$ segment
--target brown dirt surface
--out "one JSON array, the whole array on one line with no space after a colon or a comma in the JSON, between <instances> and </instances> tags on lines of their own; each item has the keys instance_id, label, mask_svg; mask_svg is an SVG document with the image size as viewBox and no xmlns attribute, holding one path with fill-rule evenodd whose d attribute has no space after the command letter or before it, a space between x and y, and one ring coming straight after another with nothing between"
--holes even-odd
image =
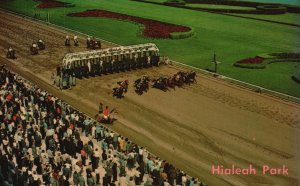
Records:
<instances>
[{"instance_id":1,"label":"brown dirt surface","mask_svg":"<svg viewBox=\"0 0 300 186\"><path fill-rule=\"evenodd\" d=\"M56 66L68 51L85 51L85 39L81 38L79 47L65 48L64 43L66 32L51 27L2 12L0 12L0 64L6 63L8 67L39 86L91 116L95 115L97 111L97 106L100 101L112 108L116 108L118 112L114 117L118 118L114 124L108 127L129 138L136 143L147 148L151 152L168 161L192 176L199 178L212 186L239 185L273 185L288 186L299 185L299 162L300 154L299 149L300 105L280 100L244 89L215 78L198 74L197 83L192 85L165 92L150 88L149 92L140 96L134 93L132 85L134 80L146 74L152 78L176 73L182 67L174 65L163 66L106 75L77 81L77 86L69 90L59 90L51 84L50 77ZM211 175L211 166L219 164L229 168L233 164L238 167L248 167L251 163L258 171L257 175L229 175L223 176ZM122 100L111 97L111 91L117 81L127 79L130 83L129 91ZM264 164L274 167L281 167L285 164L289 169L289 175L262 175L261 168ZM46 49L36 56L30 56L29 51L29 46L40 37L46 42ZM13 46L17 52L18 59L10 61L4 58L7 46ZM104 43L105 47L112 46ZM73 33L67 33L72 37Z\"/></svg>"}]
</instances>

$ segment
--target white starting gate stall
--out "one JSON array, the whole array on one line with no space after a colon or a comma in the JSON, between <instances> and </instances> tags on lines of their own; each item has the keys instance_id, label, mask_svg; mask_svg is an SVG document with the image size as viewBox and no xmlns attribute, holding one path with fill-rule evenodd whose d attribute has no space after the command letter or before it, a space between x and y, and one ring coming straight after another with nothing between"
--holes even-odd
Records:
<instances>
[{"instance_id":1,"label":"white starting gate stall","mask_svg":"<svg viewBox=\"0 0 300 186\"><path fill-rule=\"evenodd\" d=\"M158 66L160 61L159 50L155 44L151 43L147 43L145 44L134 45L128 46L123 46L104 49L88 51L81 52L71 53L66 54L62 62L61 67L58 67L57 71L57 75L60 80L56 83L58 87L65 87L65 85L74 86L76 83L75 77L80 79L84 77L87 78L91 76L93 77L97 75L105 74L123 71L129 70L133 69L146 68L153 66ZM64 78L66 76L70 76L73 78ZM69 82L63 82L68 80L69 79Z\"/></svg>"}]
</instances>

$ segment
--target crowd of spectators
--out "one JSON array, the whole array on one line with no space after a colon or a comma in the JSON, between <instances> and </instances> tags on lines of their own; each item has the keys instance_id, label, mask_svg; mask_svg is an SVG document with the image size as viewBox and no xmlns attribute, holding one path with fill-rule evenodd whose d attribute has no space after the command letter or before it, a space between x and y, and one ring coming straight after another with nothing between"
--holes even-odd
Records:
<instances>
[{"instance_id":1,"label":"crowd of spectators","mask_svg":"<svg viewBox=\"0 0 300 186\"><path fill-rule=\"evenodd\" d=\"M183 172L164 160L162 160L149 153L145 148L138 146L126 138L108 129L101 124L90 118L47 92L32 84L18 75L13 73L4 66L0 66L0 73L0 180L3 180L0 185L9 186L37 186L41 185L66 186L70 185L79 186L95 186L99 185L106 186L110 185L129 186L141 185L148 186L167 186L171 185L196 186L204 186L205 184L194 178L190 178Z\"/></svg>"}]
</instances>

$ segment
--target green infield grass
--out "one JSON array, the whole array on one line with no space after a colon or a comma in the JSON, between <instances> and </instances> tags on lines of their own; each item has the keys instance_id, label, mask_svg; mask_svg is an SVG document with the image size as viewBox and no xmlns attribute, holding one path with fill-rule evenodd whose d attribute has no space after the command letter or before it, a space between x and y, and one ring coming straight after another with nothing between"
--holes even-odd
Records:
<instances>
[{"instance_id":1,"label":"green infield grass","mask_svg":"<svg viewBox=\"0 0 300 186\"><path fill-rule=\"evenodd\" d=\"M42 19L45 19L48 11L50 16L50 22L86 33L113 42L123 45L129 45L141 43L152 42L158 46L162 55L167 55L173 60L204 69L211 68L213 65L211 61L215 50L219 62L221 61L218 70L220 74L258 85L295 96L300 97L300 86L291 79L291 72L294 67L294 63L284 63L273 64L269 67L261 70L253 69L243 69L232 66L237 61L249 57L264 53L281 52L300 52L300 40L296 38L300 35L300 29L297 27L235 17L212 13L191 10L126 0L62 0L63 2L74 3L76 7L64 8L38 9L34 7L38 2L31 0L12 0L5 3L1 3L0 7L31 16L35 14L40 14ZM102 9L145 18L192 27L194 30L194 34L191 38L175 40L169 39L151 39L142 37L139 33L139 26L133 23L104 18L87 18L69 17L65 15L72 12L78 12L87 10L88 9ZM290 78L276 78L278 73L282 76Z\"/></svg>"},{"instance_id":2,"label":"green infield grass","mask_svg":"<svg viewBox=\"0 0 300 186\"><path fill-rule=\"evenodd\" d=\"M272 87L281 92L292 92L294 91L294 87L298 87L300 83L293 81L291 77L298 71L299 73L300 69L300 63L298 62L277 62L279 63L274 63L267 65L265 69L256 69L256 76L250 79L250 83L256 84L260 86L268 87ZM243 77L245 78L252 75L252 70L254 69L250 69L242 68L240 72ZM289 81L289 84L285 83Z\"/></svg>"}]
</instances>

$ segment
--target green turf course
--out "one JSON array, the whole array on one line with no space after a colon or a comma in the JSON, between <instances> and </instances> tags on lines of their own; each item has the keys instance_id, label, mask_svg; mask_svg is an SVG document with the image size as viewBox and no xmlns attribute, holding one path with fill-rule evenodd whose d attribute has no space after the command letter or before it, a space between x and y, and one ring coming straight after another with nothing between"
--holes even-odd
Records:
<instances>
[{"instance_id":1,"label":"green turf course","mask_svg":"<svg viewBox=\"0 0 300 186\"><path fill-rule=\"evenodd\" d=\"M293 67L291 64L290 70L284 70L286 67L282 69L280 82L275 82L277 76L280 69L281 63L273 64L279 68L269 68L262 70L254 70L238 68L232 66L236 61L263 53L282 52L300 52L300 40L296 37L300 35L300 29L295 27L229 16L205 12L177 8L125 0L64 0L62 1L77 4L72 8L37 9L33 6L37 3L32 0L12 0L1 4L0 6L27 15L32 16L36 13L40 13L42 17L46 17L46 12L50 12L50 22L67 27L117 43L124 45L128 45L149 42L157 44L161 51L161 55L167 55L174 60L205 69L212 68L211 59L215 50L218 58L221 63L218 70L221 74L247 82L285 93L295 96L300 97L300 86L294 83L290 78ZM138 25L126 22L100 18L83 18L67 17L66 14L72 12L77 12L96 8L103 9L161 21L193 27L195 35L190 38L180 40L162 39L150 39L140 37L138 33Z\"/></svg>"},{"instance_id":2,"label":"green turf course","mask_svg":"<svg viewBox=\"0 0 300 186\"><path fill-rule=\"evenodd\" d=\"M256 75L257 76L252 78L255 80L261 82L265 82L266 86L271 86L281 92L288 91L292 92L293 90L294 92L293 86L296 87L300 85L293 80L292 81L291 76L295 74L295 72L300 71L300 63L296 62L280 62L276 63L268 64L265 69L257 69ZM243 72L245 76L249 75L249 70L251 74L251 69L243 69ZM291 80L291 85L285 83L289 80L290 82Z\"/></svg>"}]
</instances>

